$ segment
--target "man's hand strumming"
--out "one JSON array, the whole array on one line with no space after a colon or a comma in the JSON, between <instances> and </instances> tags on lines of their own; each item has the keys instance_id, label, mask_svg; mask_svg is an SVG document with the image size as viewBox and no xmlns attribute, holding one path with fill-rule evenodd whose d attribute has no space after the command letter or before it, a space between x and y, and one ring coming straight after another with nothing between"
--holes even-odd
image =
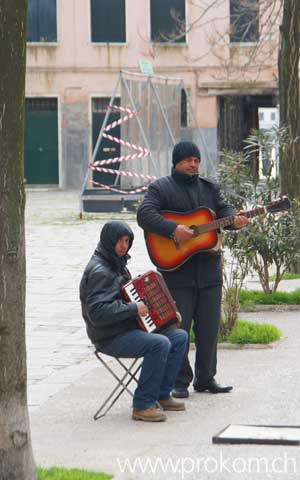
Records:
<instances>
[{"instance_id":1,"label":"man's hand strumming","mask_svg":"<svg viewBox=\"0 0 300 480\"><path fill-rule=\"evenodd\" d=\"M173 234L174 240L179 243L180 242L188 240L193 236L194 231L188 227L184 225L178 225L174 231Z\"/></svg>"}]
</instances>

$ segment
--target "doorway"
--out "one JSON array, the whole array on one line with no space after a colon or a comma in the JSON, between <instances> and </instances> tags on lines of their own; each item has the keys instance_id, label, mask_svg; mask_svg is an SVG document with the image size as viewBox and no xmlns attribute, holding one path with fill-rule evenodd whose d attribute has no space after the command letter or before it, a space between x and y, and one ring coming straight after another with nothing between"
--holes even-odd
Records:
<instances>
[{"instance_id":1,"label":"doorway","mask_svg":"<svg viewBox=\"0 0 300 480\"><path fill-rule=\"evenodd\" d=\"M25 119L24 154L24 159L25 179L28 184L59 184L58 165L58 111L57 98L27 98L25 102Z\"/></svg>"}]
</instances>

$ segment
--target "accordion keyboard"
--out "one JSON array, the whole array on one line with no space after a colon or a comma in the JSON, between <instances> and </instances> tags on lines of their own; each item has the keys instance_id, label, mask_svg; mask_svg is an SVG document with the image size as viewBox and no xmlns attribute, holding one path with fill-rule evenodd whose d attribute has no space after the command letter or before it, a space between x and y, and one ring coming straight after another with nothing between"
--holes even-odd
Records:
<instances>
[{"instance_id":1,"label":"accordion keyboard","mask_svg":"<svg viewBox=\"0 0 300 480\"><path fill-rule=\"evenodd\" d=\"M148 313L146 316L139 316L140 320L142 321L147 332L151 333L152 332L156 329L156 326L151 317ZM144 299L140 297L138 293L132 284L127 288L126 287L126 292L130 300L134 302L145 301Z\"/></svg>"},{"instance_id":2,"label":"accordion keyboard","mask_svg":"<svg viewBox=\"0 0 300 480\"><path fill-rule=\"evenodd\" d=\"M126 301L135 302L143 301L148 308L148 314L144 316L137 316L137 322L142 330L149 332L159 332L159 330L174 323L178 323L179 314L176 309L174 301L162 276L159 272L150 271L138 276L130 281L122 287L122 293Z\"/></svg>"}]
</instances>

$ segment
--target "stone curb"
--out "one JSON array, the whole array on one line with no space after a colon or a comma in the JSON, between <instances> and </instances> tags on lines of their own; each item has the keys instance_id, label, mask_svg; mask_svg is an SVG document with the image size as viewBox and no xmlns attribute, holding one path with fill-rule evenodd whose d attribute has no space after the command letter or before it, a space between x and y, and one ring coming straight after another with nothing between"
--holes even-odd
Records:
<instances>
[{"instance_id":1,"label":"stone curb","mask_svg":"<svg viewBox=\"0 0 300 480\"><path fill-rule=\"evenodd\" d=\"M272 349L276 348L281 344L284 339L282 339L277 341L266 344L240 344L222 343L218 343L218 349L231 350L241 350L246 349L244 350L253 349L257 350L262 349Z\"/></svg>"},{"instance_id":2,"label":"stone curb","mask_svg":"<svg viewBox=\"0 0 300 480\"><path fill-rule=\"evenodd\" d=\"M278 347L285 339L284 338L277 341L265 344L258 344L260 343L254 344L252 343L244 344L220 343L219 342L217 346L218 350L248 350L252 349L256 350L265 349L273 349ZM195 345L194 343L190 343L189 351L190 350L195 350Z\"/></svg>"},{"instance_id":3,"label":"stone curb","mask_svg":"<svg viewBox=\"0 0 300 480\"><path fill-rule=\"evenodd\" d=\"M277 312L296 311L300 311L300 305L295 304L291 305L284 304L280 305L255 305L241 308L240 311L241 313L246 312L254 312L265 311L269 312L272 311Z\"/></svg>"},{"instance_id":4,"label":"stone curb","mask_svg":"<svg viewBox=\"0 0 300 480\"><path fill-rule=\"evenodd\" d=\"M252 349L256 350L265 349L273 349L278 347L279 345L283 340L278 340L280 341L273 342L266 344L240 344L222 343L218 343L218 347L217 345L218 350L248 350ZM191 342L189 350L195 350L195 344Z\"/></svg>"}]
</instances>

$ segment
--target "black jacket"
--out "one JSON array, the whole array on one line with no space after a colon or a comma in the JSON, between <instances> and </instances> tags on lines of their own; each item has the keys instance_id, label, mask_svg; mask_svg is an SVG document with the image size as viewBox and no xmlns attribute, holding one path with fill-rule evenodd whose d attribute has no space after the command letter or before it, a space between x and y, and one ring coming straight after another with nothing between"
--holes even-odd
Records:
<instances>
[{"instance_id":1,"label":"black jacket","mask_svg":"<svg viewBox=\"0 0 300 480\"><path fill-rule=\"evenodd\" d=\"M80 297L82 309L82 314L86 324L87 333L93 344L98 345L104 344L110 341L115 337L137 327L136 317L137 315L137 308L135 303L126 303L123 299L121 293L121 287L131 278L126 266L129 255L119 258L114 252L114 248L117 241L122 235L130 235L130 247L133 240L133 233L126 223L117 221L106 223L101 232L101 239L84 272L80 284Z\"/></svg>"},{"instance_id":2,"label":"black jacket","mask_svg":"<svg viewBox=\"0 0 300 480\"><path fill-rule=\"evenodd\" d=\"M180 173L173 168L171 176L163 177L155 181L150 185L142 203L138 210L137 217L138 224L146 231L150 231L169 238L177 225L175 222L164 218L160 215L160 211L167 210L181 212L187 212L200 207L207 207L211 209L216 213L218 218L222 218L236 213L235 209L230 205L226 201L222 194L218 185L207 179L197 176L192 177ZM176 270L171 272L161 272L170 288L197 286L200 288L212 285L222 284L222 273L220 252L214 253L201 252L195 255Z\"/></svg>"}]
</instances>

